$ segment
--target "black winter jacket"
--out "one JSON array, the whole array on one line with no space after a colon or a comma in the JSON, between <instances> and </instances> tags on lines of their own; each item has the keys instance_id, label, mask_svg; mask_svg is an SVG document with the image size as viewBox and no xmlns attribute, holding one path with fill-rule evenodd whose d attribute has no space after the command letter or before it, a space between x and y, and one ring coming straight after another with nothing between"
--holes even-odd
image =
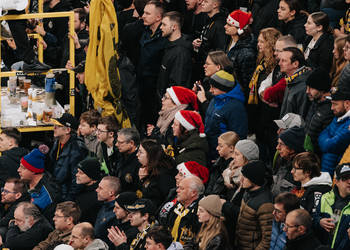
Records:
<instances>
[{"instance_id":1,"label":"black winter jacket","mask_svg":"<svg viewBox=\"0 0 350 250\"><path fill-rule=\"evenodd\" d=\"M307 17L307 16L303 14L299 14L292 20L286 23L283 22L283 21L279 23L279 29L283 35L290 35L294 37L298 45L299 44L303 44L306 38L306 34L304 24L306 23Z\"/></svg>"},{"instance_id":2,"label":"black winter jacket","mask_svg":"<svg viewBox=\"0 0 350 250\"><path fill-rule=\"evenodd\" d=\"M288 250L297 250L295 249L302 250L306 250L315 249L313 250L322 249L328 249L320 246L322 246L320 242L315 236L312 232L307 232L306 234L298 237L292 240L287 239L286 245L285 249Z\"/></svg>"},{"instance_id":3,"label":"black winter jacket","mask_svg":"<svg viewBox=\"0 0 350 250\"><path fill-rule=\"evenodd\" d=\"M12 222L9 227L6 237L5 244L2 246L13 250L32 250L37 244L46 239L48 235L53 229L49 222L42 216L31 228L23 232Z\"/></svg>"},{"instance_id":4,"label":"black winter jacket","mask_svg":"<svg viewBox=\"0 0 350 250\"><path fill-rule=\"evenodd\" d=\"M330 100L325 99L324 101L314 101L312 102L305 119L305 134L309 136L310 136L314 148L314 152L319 154L321 152L319 148L318 142L318 138L321 132L330 124L333 119L334 115L331 109L331 104Z\"/></svg>"},{"instance_id":5,"label":"black winter jacket","mask_svg":"<svg viewBox=\"0 0 350 250\"><path fill-rule=\"evenodd\" d=\"M99 202L97 198L96 188L97 188L99 183L97 182L89 186L84 186L76 198L76 201L79 206L81 210L81 214L80 221L85 221L91 223L92 225L95 223L98 211L99 211L102 205L102 202Z\"/></svg>"},{"instance_id":6,"label":"black winter jacket","mask_svg":"<svg viewBox=\"0 0 350 250\"><path fill-rule=\"evenodd\" d=\"M136 191L137 187L137 183L139 182L138 172L141 164L140 164L136 155L137 153L137 149L136 151L128 155L119 153L118 156L118 160L116 164L116 168L115 175L120 179L121 183L121 192L125 192L129 191L131 192Z\"/></svg>"},{"instance_id":7,"label":"black winter jacket","mask_svg":"<svg viewBox=\"0 0 350 250\"><path fill-rule=\"evenodd\" d=\"M165 49L163 58L162 59L161 66L158 78L158 89L160 98L164 94L167 88L171 86L181 86L191 88L191 82L192 60L191 55L192 47L192 43L183 34L180 38L174 41L170 41Z\"/></svg>"},{"instance_id":8,"label":"black winter jacket","mask_svg":"<svg viewBox=\"0 0 350 250\"><path fill-rule=\"evenodd\" d=\"M321 36L316 42L313 48L313 49L310 50L309 55L307 61L308 66L313 67L311 68L316 68L320 67L329 72L332 66L333 59L333 55L332 50L333 52L334 42L333 35L329 33L325 33L321 35ZM311 41L312 37L307 37L303 45L304 51L305 51L310 41Z\"/></svg>"},{"instance_id":9,"label":"black winter jacket","mask_svg":"<svg viewBox=\"0 0 350 250\"><path fill-rule=\"evenodd\" d=\"M184 139L178 140L178 143L175 149L175 160L177 165L184 162L191 161L195 161L200 164L204 166L208 165L207 164L207 155L209 147L208 144L207 139L204 137L200 137L197 129L194 130L190 131L189 130L188 135L186 135Z\"/></svg>"},{"instance_id":10,"label":"black winter jacket","mask_svg":"<svg viewBox=\"0 0 350 250\"><path fill-rule=\"evenodd\" d=\"M24 148L20 147L14 147L14 148L2 152L2 154L0 158L0 186L2 187L7 179L10 177L20 178L19 177L17 170L20 164L20 159L28 153L28 150Z\"/></svg>"},{"instance_id":11,"label":"black winter jacket","mask_svg":"<svg viewBox=\"0 0 350 250\"><path fill-rule=\"evenodd\" d=\"M206 250L230 250L231 248L228 243L227 243L223 234L221 233L219 233L219 234L215 236L210 240L205 248L202 249ZM184 245L184 250L199 250L199 248L198 243L194 242L194 240L190 242L189 242Z\"/></svg>"},{"instance_id":12,"label":"black winter jacket","mask_svg":"<svg viewBox=\"0 0 350 250\"><path fill-rule=\"evenodd\" d=\"M202 31L200 37L202 41L200 48L199 46L198 54L199 58L198 58L200 62L204 62L209 52L213 50L224 50L225 48L226 36L224 26L226 23L226 18L227 18L225 14L221 12L219 12L209 19L208 23L204 26Z\"/></svg>"},{"instance_id":13,"label":"black winter jacket","mask_svg":"<svg viewBox=\"0 0 350 250\"><path fill-rule=\"evenodd\" d=\"M235 45L228 52L228 47L231 40L232 39L228 39L228 43L226 49L227 55L230 60L233 64L233 69L236 76L239 84L241 85L243 89L248 89L250 81L256 66L257 47L257 43L255 38L252 34L243 39L239 39Z\"/></svg>"},{"instance_id":14,"label":"black winter jacket","mask_svg":"<svg viewBox=\"0 0 350 250\"><path fill-rule=\"evenodd\" d=\"M216 161L211 169L210 174L209 181L206 188L205 193L206 195L215 194L219 195L223 198L227 197L226 196L226 188L224 184L224 180L222 176L222 173L228 166L233 159L231 158L230 158L226 160L224 158L220 157Z\"/></svg>"},{"instance_id":15,"label":"black winter jacket","mask_svg":"<svg viewBox=\"0 0 350 250\"><path fill-rule=\"evenodd\" d=\"M261 29L269 27L276 27L278 18L277 15L277 11L279 4L279 0L256 0L252 1L248 1L252 3L250 7L253 17L252 30L255 35L258 36Z\"/></svg>"}]
</instances>

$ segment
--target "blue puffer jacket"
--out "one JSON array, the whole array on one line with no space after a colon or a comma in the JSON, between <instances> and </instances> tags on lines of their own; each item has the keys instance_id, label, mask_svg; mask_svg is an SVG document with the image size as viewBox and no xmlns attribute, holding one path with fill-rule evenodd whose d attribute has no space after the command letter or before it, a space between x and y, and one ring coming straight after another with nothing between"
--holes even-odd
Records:
<instances>
[{"instance_id":1,"label":"blue puffer jacket","mask_svg":"<svg viewBox=\"0 0 350 250\"><path fill-rule=\"evenodd\" d=\"M50 159L52 163L53 175L58 183L61 187L62 195L63 200L75 200L75 196L79 193L79 187L76 182L77 164L85 158L88 154L88 150L85 145L84 141L79 137L74 134L73 133L71 137L62 149L57 140L55 142L49 154ZM60 152L57 154L58 148Z\"/></svg>"},{"instance_id":2,"label":"blue puffer jacket","mask_svg":"<svg viewBox=\"0 0 350 250\"><path fill-rule=\"evenodd\" d=\"M284 224L283 223L279 223L274 220L273 221L271 237L270 250L282 250L285 248L286 242L286 232L283 231Z\"/></svg>"},{"instance_id":3,"label":"blue puffer jacket","mask_svg":"<svg viewBox=\"0 0 350 250\"><path fill-rule=\"evenodd\" d=\"M230 91L224 94L219 95L214 97L211 101L206 112L205 123L205 132L208 140L210 151L209 149L210 159L216 159L217 154L216 150L217 144L217 138L223 133L229 131L233 131L237 133L241 139L245 139L247 135L248 130L248 125L247 116L244 104L245 98L243 93L239 84L235 84L237 85Z\"/></svg>"},{"instance_id":4,"label":"blue puffer jacket","mask_svg":"<svg viewBox=\"0 0 350 250\"><path fill-rule=\"evenodd\" d=\"M330 239L331 247L333 249L339 250L343 250L350 249L350 240L347 231L349 227L350 223L350 202L342 209L340 216L339 221L335 229L333 238ZM329 192L322 195L321 200L317 208L317 212L314 216L314 223L317 227L317 229L323 231L323 236L331 234L325 232L325 230L320 228L320 219L325 218L330 218L333 213L333 207L335 203L336 199L341 199L338 191L335 185L334 189Z\"/></svg>"},{"instance_id":5,"label":"blue puffer jacket","mask_svg":"<svg viewBox=\"0 0 350 250\"><path fill-rule=\"evenodd\" d=\"M350 123L350 112L348 112L342 119L338 121L339 118L335 117L330 124L326 129L322 131L319 137L319 145L322 152L323 153L322 158L322 172L329 172L331 176L333 176L335 167L339 162L346 149L350 143L350 131L349 127Z\"/></svg>"}]
</instances>

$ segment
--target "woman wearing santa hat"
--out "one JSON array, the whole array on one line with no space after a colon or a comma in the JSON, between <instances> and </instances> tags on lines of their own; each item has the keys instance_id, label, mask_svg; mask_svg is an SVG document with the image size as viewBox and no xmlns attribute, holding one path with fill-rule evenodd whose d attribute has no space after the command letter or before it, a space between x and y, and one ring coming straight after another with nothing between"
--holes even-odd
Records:
<instances>
[{"instance_id":1,"label":"woman wearing santa hat","mask_svg":"<svg viewBox=\"0 0 350 250\"><path fill-rule=\"evenodd\" d=\"M234 72L238 82L242 87L247 98L248 94L248 86L256 65L256 61L257 51L256 47L257 45L257 41L252 33L249 25L252 14L245 12L241 10L234 10L227 18L226 25L224 26L226 34L230 36L230 38L226 46L226 50L228 58L232 61L233 65Z\"/></svg>"},{"instance_id":2,"label":"woman wearing santa hat","mask_svg":"<svg viewBox=\"0 0 350 250\"><path fill-rule=\"evenodd\" d=\"M166 92L162 98L162 107L159 113L159 117L157 122L155 126L150 124L147 125L147 136L150 138L155 139L162 144L166 146L173 144L174 140L173 132L172 128L172 124L174 120L176 112L183 110L198 110L197 96L196 96L195 92L187 88L179 86L171 86L173 87L167 88Z\"/></svg>"},{"instance_id":3,"label":"woman wearing santa hat","mask_svg":"<svg viewBox=\"0 0 350 250\"><path fill-rule=\"evenodd\" d=\"M175 159L177 164L184 162L191 161L195 161L203 166L207 166L207 161L208 143L205 137L204 130L204 125L201 118L200 114L194 111L181 110L176 113L175 116L174 122L172 126L173 130L173 134L175 137Z\"/></svg>"}]
</instances>

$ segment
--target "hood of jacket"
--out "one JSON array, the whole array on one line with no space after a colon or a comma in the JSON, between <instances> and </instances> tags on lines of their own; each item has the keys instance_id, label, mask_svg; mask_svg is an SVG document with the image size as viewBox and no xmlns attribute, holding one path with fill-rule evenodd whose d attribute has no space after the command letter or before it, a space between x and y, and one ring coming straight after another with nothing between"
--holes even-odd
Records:
<instances>
[{"instance_id":1,"label":"hood of jacket","mask_svg":"<svg viewBox=\"0 0 350 250\"><path fill-rule=\"evenodd\" d=\"M225 102L225 99L229 98L232 99L236 99L243 103L245 102L245 98L240 86L236 81L236 84L234 88L230 91L228 92L214 97L216 102L221 103L221 102Z\"/></svg>"},{"instance_id":2,"label":"hood of jacket","mask_svg":"<svg viewBox=\"0 0 350 250\"><path fill-rule=\"evenodd\" d=\"M86 250L108 250L109 248L107 244L103 241L99 239L96 239L92 241L85 249Z\"/></svg>"},{"instance_id":3,"label":"hood of jacket","mask_svg":"<svg viewBox=\"0 0 350 250\"><path fill-rule=\"evenodd\" d=\"M325 185L332 186L332 179L329 173L327 172L321 172L321 175L319 177L315 177L313 178L309 181L303 185L301 186L305 187L308 187L314 185Z\"/></svg>"}]
</instances>

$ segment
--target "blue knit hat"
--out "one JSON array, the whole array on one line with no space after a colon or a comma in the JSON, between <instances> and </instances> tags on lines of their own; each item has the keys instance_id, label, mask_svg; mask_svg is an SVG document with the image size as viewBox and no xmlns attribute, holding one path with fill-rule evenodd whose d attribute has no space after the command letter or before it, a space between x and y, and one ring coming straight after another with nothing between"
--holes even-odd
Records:
<instances>
[{"instance_id":1,"label":"blue knit hat","mask_svg":"<svg viewBox=\"0 0 350 250\"><path fill-rule=\"evenodd\" d=\"M45 144L41 145L37 148L34 149L28 154L23 157L22 156L21 163L22 165L29 170L35 173L42 173L45 171L44 170L45 155L48 153L49 149Z\"/></svg>"}]
</instances>

